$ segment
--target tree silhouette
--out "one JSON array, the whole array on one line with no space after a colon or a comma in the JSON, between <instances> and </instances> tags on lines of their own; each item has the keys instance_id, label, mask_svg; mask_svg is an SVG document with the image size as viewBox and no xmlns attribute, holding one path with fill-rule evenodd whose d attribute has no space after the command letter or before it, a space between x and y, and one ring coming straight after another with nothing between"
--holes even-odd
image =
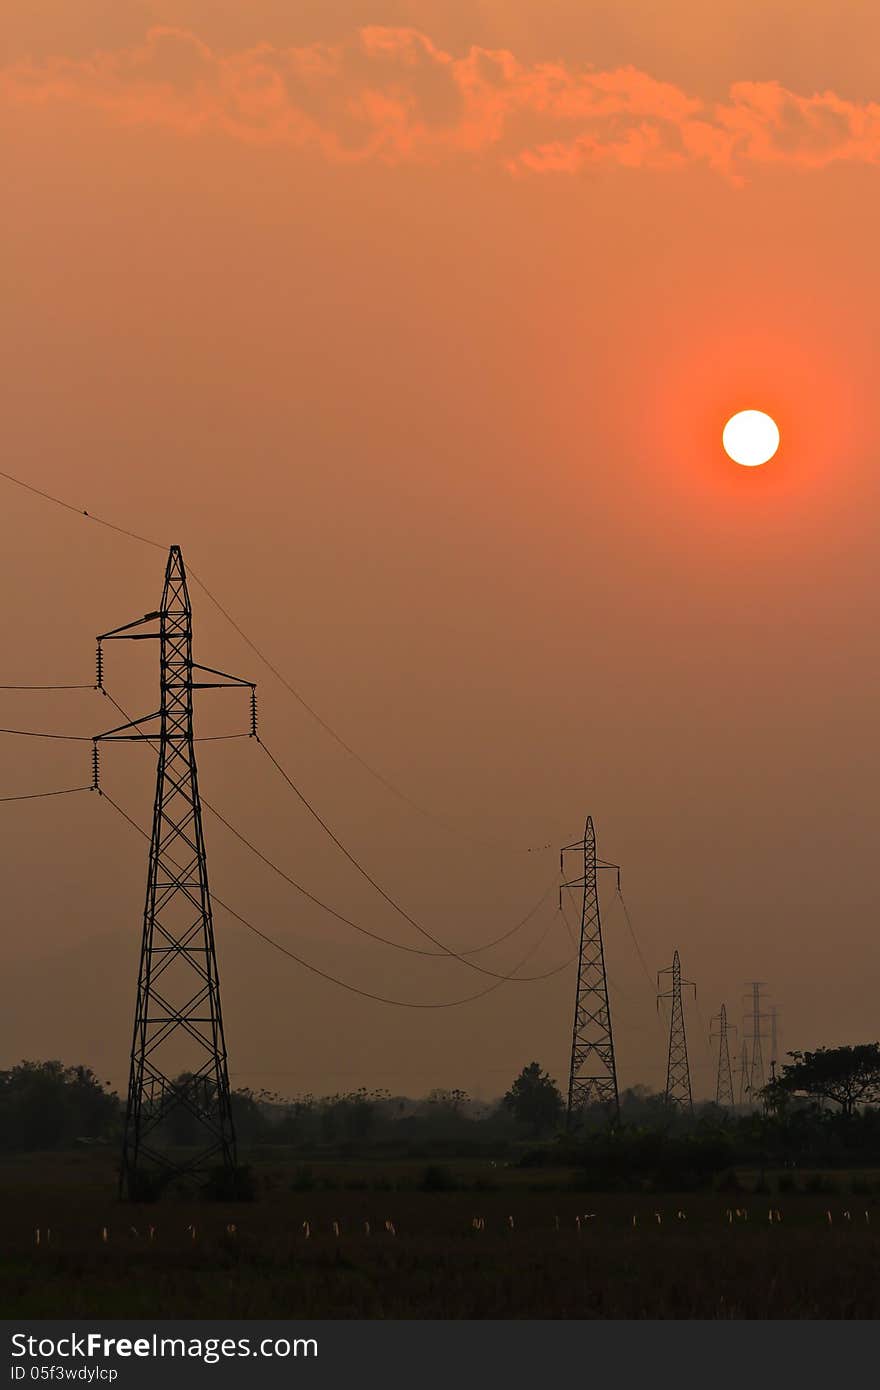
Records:
<instances>
[{"instance_id":1,"label":"tree silhouette","mask_svg":"<svg viewBox=\"0 0 880 1390\"><path fill-rule=\"evenodd\" d=\"M794 1061L784 1067L782 1075L774 1085L783 1092L830 1099L839 1105L844 1116L851 1117L858 1105L873 1104L880 1101L880 1043L875 1043L829 1048L822 1047L812 1052L789 1052Z\"/></svg>"},{"instance_id":2,"label":"tree silhouette","mask_svg":"<svg viewBox=\"0 0 880 1390\"><path fill-rule=\"evenodd\" d=\"M553 1131L561 1122L564 1106L563 1098L558 1088L548 1073L543 1072L538 1061L526 1065L503 1098L502 1104L512 1113L518 1122L528 1127L535 1136Z\"/></svg>"}]
</instances>

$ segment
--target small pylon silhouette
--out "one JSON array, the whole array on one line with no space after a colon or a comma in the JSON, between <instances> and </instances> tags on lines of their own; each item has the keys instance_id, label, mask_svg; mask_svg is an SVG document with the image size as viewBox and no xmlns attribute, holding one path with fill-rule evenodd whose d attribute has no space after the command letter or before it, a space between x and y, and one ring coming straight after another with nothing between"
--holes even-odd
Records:
<instances>
[{"instance_id":1,"label":"small pylon silhouette","mask_svg":"<svg viewBox=\"0 0 880 1390\"><path fill-rule=\"evenodd\" d=\"M148 741L158 748L158 768L120 1174L120 1194L134 1200L154 1196L172 1179L186 1173L205 1178L219 1168L230 1196L236 1183L236 1152L211 903L194 746L193 691L231 686L253 690L253 684L192 662L192 616L181 549L171 546L160 609L101 636L98 643L112 639L158 640L160 657L160 710L98 735L96 741ZM182 1150L179 1132L185 1132L192 1148ZM195 671L214 679L194 680Z\"/></svg>"},{"instance_id":2,"label":"small pylon silhouette","mask_svg":"<svg viewBox=\"0 0 880 1390\"><path fill-rule=\"evenodd\" d=\"M687 1048L685 1022L682 1001L682 984L692 987L696 998L696 988L692 981L682 981L679 953L675 950L671 967L658 972L658 1009L660 999L670 999L671 1010L665 1097L667 1105L674 1106L690 1113L693 1108L692 1093ZM671 975L670 989L664 993L659 993L660 975Z\"/></svg>"},{"instance_id":3,"label":"small pylon silhouette","mask_svg":"<svg viewBox=\"0 0 880 1390\"><path fill-rule=\"evenodd\" d=\"M710 1032L710 1041L718 1038L718 1052L715 1101L718 1106L734 1106L734 1091L728 1037L729 1027L726 1012L726 1006L722 1004L719 1015L711 1020L711 1025L718 1021L718 1033Z\"/></svg>"},{"instance_id":4,"label":"small pylon silhouette","mask_svg":"<svg viewBox=\"0 0 880 1390\"><path fill-rule=\"evenodd\" d=\"M583 840L564 847L560 854L560 869L566 852L577 851L583 854L584 873L582 877L563 883L562 888L580 887L583 891L578 966L567 1109L567 1127L573 1129L579 1110L593 1101L605 1105L614 1124L619 1120L619 1099L611 1018L597 883L598 869L619 867L597 859L595 831L592 818L588 815Z\"/></svg>"},{"instance_id":5,"label":"small pylon silhouette","mask_svg":"<svg viewBox=\"0 0 880 1390\"><path fill-rule=\"evenodd\" d=\"M748 1036L751 1043L751 1056L747 1092L754 1101L759 1101L767 1081L763 1053L763 1042L768 1039L762 1025L772 1016L762 1010L761 992L765 987L762 981L749 982L750 994L745 997L750 1000L751 1010L746 1020L751 1023L751 1032Z\"/></svg>"}]
</instances>

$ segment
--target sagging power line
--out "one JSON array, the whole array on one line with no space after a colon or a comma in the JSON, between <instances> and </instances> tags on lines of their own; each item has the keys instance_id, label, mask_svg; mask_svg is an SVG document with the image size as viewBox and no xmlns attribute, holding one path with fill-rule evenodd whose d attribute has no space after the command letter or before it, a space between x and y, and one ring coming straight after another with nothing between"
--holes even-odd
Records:
<instances>
[{"instance_id":1,"label":"sagging power line","mask_svg":"<svg viewBox=\"0 0 880 1390\"><path fill-rule=\"evenodd\" d=\"M531 854L551 849L552 842L524 847L512 845L503 841L489 841L465 834L446 817L423 806L360 754L302 695L264 651L248 634L191 565L188 577L198 585L210 602L273 676L299 705L338 746L395 797L427 819L443 826L446 830L483 847L503 848ZM167 545L106 519L90 509L79 507L4 470L0 470L0 476L16 486L79 517L132 540L165 552Z\"/></svg>"}]
</instances>

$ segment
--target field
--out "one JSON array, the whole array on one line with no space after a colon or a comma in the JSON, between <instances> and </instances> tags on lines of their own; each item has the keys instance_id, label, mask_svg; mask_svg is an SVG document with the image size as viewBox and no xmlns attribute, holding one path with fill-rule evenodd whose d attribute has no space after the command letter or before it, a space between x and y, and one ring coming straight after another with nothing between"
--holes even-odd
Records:
<instances>
[{"instance_id":1,"label":"field","mask_svg":"<svg viewBox=\"0 0 880 1390\"><path fill-rule=\"evenodd\" d=\"M448 1165L462 1190L422 1190L426 1163L297 1165L268 1162L257 1165L259 1200L235 1205L166 1200L149 1207L122 1206L113 1196L113 1154L89 1151L1 1161L0 1304L4 1317L120 1317L531 1318L875 1318L880 1316L880 1200L854 1194L845 1176L834 1177L839 1190L830 1193L596 1194L574 1191L567 1171L532 1173L474 1162ZM432 1182L441 1188L450 1174L442 1168Z\"/></svg>"}]
</instances>

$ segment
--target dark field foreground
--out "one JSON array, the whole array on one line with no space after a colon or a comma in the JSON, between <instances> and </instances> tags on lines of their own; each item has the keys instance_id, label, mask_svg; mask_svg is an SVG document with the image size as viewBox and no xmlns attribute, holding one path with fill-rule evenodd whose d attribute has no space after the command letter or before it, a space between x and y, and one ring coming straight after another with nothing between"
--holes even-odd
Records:
<instances>
[{"instance_id":1,"label":"dark field foreground","mask_svg":"<svg viewBox=\"0 0 880 1390\"><path fill-rule=\"evenodd\" d=\"M419 1191L425 1165L327 1165L304 1177L276 1164L257 1169L262 1192L258 1201L234 1205L166 1200L149 1207L120 1206L112 1196L112 1157L80 1153L4 1161L1 1167L0 1308L4 1317L111 1317L532 1318L880 1318L880 1204L875 1197L835 1194L725 1194L649 1195L573 1193L567 1173L541 1173L542 1191L532 1178L513 1170L487 1173L486 1165L452 1165L471 1191Z\"/></svg>"}]
</instances>

